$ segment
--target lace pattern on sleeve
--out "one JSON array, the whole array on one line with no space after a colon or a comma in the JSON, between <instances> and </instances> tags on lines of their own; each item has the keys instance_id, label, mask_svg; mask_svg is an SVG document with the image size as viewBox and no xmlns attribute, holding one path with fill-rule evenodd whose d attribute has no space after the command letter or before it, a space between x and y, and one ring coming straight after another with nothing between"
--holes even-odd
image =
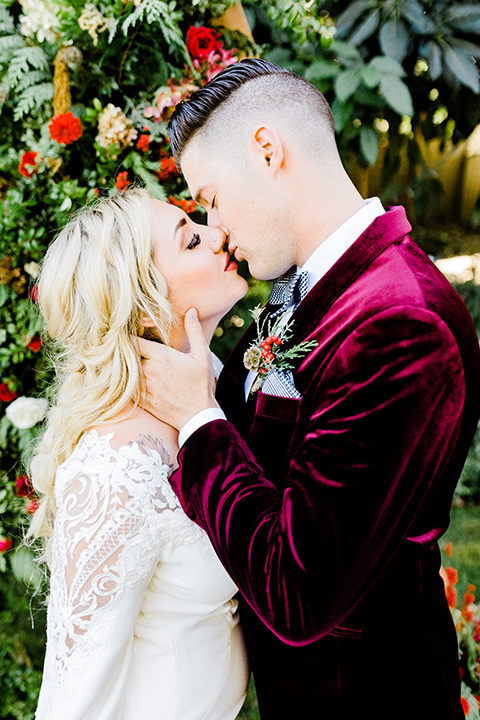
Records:
<instances>
[{"instance_id":1,"label":"lace pattern on sleeve","mask_svg":"<svg viewBox=\"0 0 480 720\"><path fill-rule=\"evenodd\" d=\"M147 585L167 543L183 544L197 541L202 534L201 530L187 518L168 482L171 467L165 463L151 438L143 438L137 442L114 449L110 442L114 434L100 436L92 430L84 437L68 460L58 469L56 486L57 512L54 531L50 599L48 613L48 653L56 666L53 674L57 685L62 683L72 668L81 672L86 657L101 654L117 619L119 603L129 594L128 605L134 615L121 621L133 626Z\"/></svg>"}]
</instances>

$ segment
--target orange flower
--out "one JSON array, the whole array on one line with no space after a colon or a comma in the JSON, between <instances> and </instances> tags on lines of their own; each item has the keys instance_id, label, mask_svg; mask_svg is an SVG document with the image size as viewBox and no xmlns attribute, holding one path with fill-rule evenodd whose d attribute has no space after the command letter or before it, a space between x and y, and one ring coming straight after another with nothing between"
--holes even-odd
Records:
<instances>
[{"instance_id":1,"label":"orange flower","mask_svg":"<svg viewBox=\"0 0 480 720\"><path fill-rule=\"evenodd\" d=\"M447 542L444 548L444 551L447 557L452 557L453 551L453 547L451 542Z\"/></svg>"},{"instance_id":2,"label":"orange flower","mask_svg":"<svg viewBox=\"0 0 480 720\"><path fill-rule=\"evenodd\" d=\"M150 136L147 134L141 134L137 142L137 149L142 151L145 153L148 151L149 147L150 140Z\"/></svg>"},{"instance_id":3,"label":"orange flower","mask_svg":"<svg viewBox=\"0 0 480 720\"><path fill-rule=\"evenodd\" d=\"M467 606L475 602L475 597L474 593L476 589L474 585L473 584L469 584L466 592L464 596L464 605Z\"/></svg>"},{"instance_id":4,"label":"orange flower","mask_svg":"<svg viewBox=\"0 0 480 720\"><path fill-rule=\"evenodd\" d=\"M457 599L457 594L456 589L450 586L446 586L445 591L448 604L448 606L452 609L456 607Z\"/></svg>"},{"instance_id":5,"label":"orange flower","mask_svg":"<svg viewBox=\"0 0 480 720\"><path fill-rule=\"evenodd\" d=\"M83 127L79 119L75 117L71 111L65 113L56 115L49 124L50 137L58 143L65 145L73 143L80 138L83 132Z\"/></svg>"},{"instance_id":6,"label":"orange flower","mask_svg":"<svg viewBox=\"0 0 480 720\"><path fill-rule=\"evenodd\" d=\"M194 212L196 209L196 203L194 200L178 199L172 196L166 200L171 204L181 208L183 210L188 214Z\"/></svg>"},{"instance_id":7,"label":"orange flower","mask_svg":"<svg viewBox=\"0 0 480 720\"><path fill-rule=\"evenodd\" d=\"M123 191L124 190L128 187L130 183L127 178L128 176L128 171L123 171L118 174L117 179L115 183L115 185L119 192Z\"/></svg>"},{"instance_id":8,"label":"orange flower","mask_svg":"<svg viewBox=\"0 0 480 720\"><path fill-rule=\"evenodd\" d=\"M160 171L157 172L158 179L162 182L166 182L169 178L178 174L178 171L173 156L169 156L165 157L161 157L160 164Z\"/></svg>"},{"instance_id":9,"label":"orange flower","mask_svg":"<svg viewBox=\"0 0 480 720\"><path fill-rule=\"evenodd\" d=\"M445 568L445 570L448 581L451 585L456 585L458 582L458 573L456 569L450 566L449 566Z\"/></svg>"},{"instance_id":10,"label":"orange flower","mask_svg":"<svg viewBox=\"0 0 480 720\"><path fill-rule=\"evenodd\" d=\"M468 701L463 697L461 697L461 700L462 708L464 712L465 716L467 716L470 710L470 707Z\"/></svg>"},{"instance_id":11,"label":"orange flower","mask_svg":"<svg viewBox=\"0 0 480 720\"><path fill-rule=\"evenodd\" d=\"M30 178L37 170L37 160L38 153L33 151L28 151L23 153L23 154L18 167L19 172L25 177ZM32 169L28 169L29 166Z\"/></svg>"}]
</instances>

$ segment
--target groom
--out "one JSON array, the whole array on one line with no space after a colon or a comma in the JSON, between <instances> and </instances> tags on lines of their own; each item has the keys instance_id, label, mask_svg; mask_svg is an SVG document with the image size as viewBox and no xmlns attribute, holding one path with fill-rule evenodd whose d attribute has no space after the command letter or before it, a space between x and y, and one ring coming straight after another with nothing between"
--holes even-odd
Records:
<instances>
[{"instance_id":1,"label":"groom","mask_svg":"<svg viewBox=\"0 0 480 720\"><path fill-rule=\"evenodd\" d=\"M230 67L178 108L169 127L172 147L194 197L207 211L209 224L223 228L237 260L247 259L252 276L268 280L295 269L276 286L264 314L292 320L292 337L281 346L285 351L307 340L313 343L307 355L296 358L293 372L268 372L260 390L251 391L258 376L244 367L244 352L258 338L252 325L228 358L214 397L209 354L193 309L185 316L191 347L189 355L142 340L150 411L180 430L179 466L171 481L188 515L205 529L243 597L242 620L263 720L345 720L363 715L371 720L461 720L457 640L441 580L438 541L448 525L451 499L479 417L479 351L473 324L458 295L408 235L411 228L401 207L384 210L378 200L363 201L345 172L336 149L331 112L321 93L303 79L262 60L247 60Z\"/></svg>"}]
</instances>

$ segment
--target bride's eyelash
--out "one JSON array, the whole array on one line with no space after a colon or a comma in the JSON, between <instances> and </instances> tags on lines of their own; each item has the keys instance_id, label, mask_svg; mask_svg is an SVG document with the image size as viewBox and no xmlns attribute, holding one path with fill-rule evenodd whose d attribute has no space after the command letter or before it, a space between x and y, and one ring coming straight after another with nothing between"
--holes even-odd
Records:
<instances>
[{"instance_id":1,"label":"bride's eyelash","mask_svg":"<svg viewBox=\"0 0 480 720\"><path fill-rule=\"evenodd\" d=\"M199 234L197 233L193 233L192 238L188 245L187 244L187 249L191 250L198 246L201 242L201 238Z\"/></svg>"}]
</instances>

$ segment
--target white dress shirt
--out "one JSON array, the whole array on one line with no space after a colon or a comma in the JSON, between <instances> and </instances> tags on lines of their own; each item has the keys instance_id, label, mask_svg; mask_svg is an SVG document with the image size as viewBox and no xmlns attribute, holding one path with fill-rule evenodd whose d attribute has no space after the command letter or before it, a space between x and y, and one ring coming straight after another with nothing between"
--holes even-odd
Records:
<instances>
[{"instance_id":1,"label":"white dress shirt","mask_svg":"<svg viewBox=\"0 0 480 720\"><path fill-rule=\"evenodd\" d=\"M378 197L365 200L365 205L352 216L321 243L298 271L308 271L308 293L317 283L371 224L374 220L385 212ZM226 419L225 415L220 408L209 408L200 412L190 419L180 431L178 440L180 448L191 434L206 423L218 419ZM251 370L247 376L245 383L245 397L247 398L257 373Z\"/></svg>"}]
</instances>

